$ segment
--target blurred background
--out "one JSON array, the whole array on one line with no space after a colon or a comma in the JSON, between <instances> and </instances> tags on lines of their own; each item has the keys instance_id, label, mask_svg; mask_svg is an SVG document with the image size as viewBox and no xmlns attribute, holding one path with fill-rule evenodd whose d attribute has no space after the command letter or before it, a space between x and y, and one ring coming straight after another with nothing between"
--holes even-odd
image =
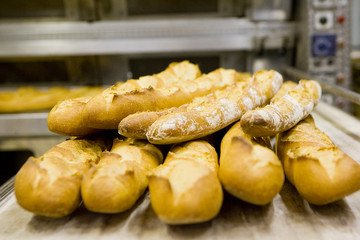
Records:
<instances>
[{"instance_id":1,"label":"blurred background","mask_svg":"<svg viewBox=\"0 0 360 240\"><path fill-rule=\"evenodd\" d=\"M59 86L72 88L78 86L108 86L120 81L160 72L171 62L187 59L199 65L203 72L209 72L219 67L232 68L241 71L253 72L259 69L267 69L272 68L282 72L287 79L298 80L290 71L294 69L329 84L360 92L360 0L210 0L206 1L196 0L51 0L13 0L2 2L0 10L0 91L13 91L20 87L30 86L42 89ZM1 182L14 174L27 156L34 155L38 156L65 137L50 133L46 126L47 111L32 113L0 114L0 161L10 158L18 160L6 163L12 165L1 169ZM323 100L344 110L355 116L360 118L360 108L340 97L324 92Z\"/></svg>"}]
</instances>

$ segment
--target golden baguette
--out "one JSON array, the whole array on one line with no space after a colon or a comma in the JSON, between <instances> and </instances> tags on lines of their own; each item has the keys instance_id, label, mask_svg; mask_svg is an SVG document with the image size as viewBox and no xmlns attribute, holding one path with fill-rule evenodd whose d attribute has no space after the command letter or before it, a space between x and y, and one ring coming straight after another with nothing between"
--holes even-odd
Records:
<instances>
[{"instance_id":1,"label":"golden baguette","mask_svg":"<svg viewBox=\"0 0 360 240\"><path fill-rule=\"evenodd\" d=\"M248 112L241 117L241 126L244 132L253 136L273 136L280 132L287 130L296 125L300 121L308 116L315 107L321 96L321 87L316 81L310 80L300 80L298 86L280 98L277 98L268 105L262 108L258 108Z\"/></svg>"},{"instance_id":2,"label":"golden baguette","mask_svg":"<svg viewBox=\"0 0 360 240\"><path fill-rule=\"evenodd\" d=\"M15 194L18 204L25 209L39 215L58 218L68 215L74 211L80 203L80 184L84 173L89 169L92 164L95 164L102 152L106 149L107 145L104 139L100 138L94 140L77 138L68 140L56 145L39 158L31 157L26 162L21 168L17 174L15 180Z\"/></svg>"},{"instance_id":3,"label":"golden baguette","mask_svg":"<svg viewBox=\"0 0 360 240\"><path fill-rule=\"evenodd\" d=\"M95 87L86 86L82 87L79 87L72 89L61 87L52 87L46 90L42 90L32 87L21 87L13 91L6 91L0 92L0 113L21 112L33 111L46 110L51 109L57 102L62 101L69 98L89 96L93 96L99 93L103 90L101 87Z\"/></svg>"},{"instance_id":4,"label":"golden baguette","mask_svg":"<svg viewBox=\"0 0 360 240\"><path fill-rule=\"evenodd\" d=\"M244 201L254 204L263 205L269 203L278 194L282 187L284 180L284 175L281 163L275 153L267 147L271 145L269 138L262 138L255 141L251 136L244 133L241 129L240 122L236 122L224 136L221 143L221 148L219 174L220 180L225 190L236 197Z\"/></svg>"},{"instance_id":5,"label":"golden baguette","mask_svg":"<svg viewBox=\"0 0 360 240\"><path fill-rule=\"evenodd\" d=\"M319 130L315 125L311 115L291 129L277 135L276 148L276 152L283 164L287 179L295 186L301 196L311 204L322 205L330 203L340 199L360 189L360 165L335 145L327 135Z\"/></svg>"},{"instance_id":6,"label":"golden baguette","mask_svg":"<svg viewBox=\"0 0 360 240\"><path fill-rule=\"evenodd\" d=\"M102 130L87 127L82 116L82 112L86 104L92 97L84 97L69 99L60 102L53 107L50 112L47 119L47 124L50 131L60 134L70 136L86 136L101 132Z\"/></svg>"},{"instance_id":7,"label":"golden baguette","mask_svg":"<svg viewBox=\"0 0 360 240\"><path fill-rule=\"evenodd\" d=\"M127 115L146 110L155 110L182 104L176 101L183 96L185 100L191 96L192 91L196 92L197 88L201 87L198 84L191 82L195 86L188 86L186 83L200 77L201 73L197 65L192 64L187 61L178 63L172 63L163 71L157 74L150 76L144 76L139 78L139 80L129 80L120 85L116 84L105 90L100 94L96 96L86 104L84 111L84 117L88 126L89 127L103 129L117 129L119 122ZM184 87L189 87L188 92L184 93L175 85L181 82L185 82ZM205 88L212 86L204 86ZM163 100L169 100L166 102Z\"/></svg>"},{"instance_id":8,"label":"golden baguette","mask_svg":"<svg viewBox=\"0 0 360 240\"><path fill-rule=\"evenodd\" d=\"M180 80L160 85L158 88L153 81L148 80L146 83L151 84L146 88L142 87L130 92L128 91L120 91L116 90L106 91L102 94L92 99L86 106L84 110L85 119L89 127L114 129L118 129L118 126L121 120L131 114L143 111L156 111L178 106L190 102L193 98L206 95L214 90L223 88L233 83L234 75L238 74L233 70L218 69L208 74L205 74L195 79L188 77L182 81L180 77L172 76ZM159 77L153 77L158 81Z\"/></svg>"},{"instance_id":9,"label":"golden baguette","mask_svg":"<svg viewBox=\"0 0 360 240\"><path fill-rule=\"evenodd\" d=\"M144 192L148 185L146 174L163 162L163 155L159 149L146 141L127 139L123 140L115 139L110 152L104 152L101 157L97 165L93 166L85 175L82 181L81 188L81 193L85 207L90 211L104 213L119 213L129 209L135 204L138 199Z\"/></svg>"},{"instance_id":10,"label":"golden baguette","mask_svg":"<svg viewBox=\"0 0 360 240\"><path fill-rule=\"evenodd\" d=\"M32 87L21 87L14 91L10 91L0 92L0 113L19 112L29 111L44 110L52 108L57 102L63 100L70 92L70 90L65 88L59 87L53 87L47 90L40 90L36 88Z\"/></svg>"},{"instance_id":11,"label":"golden baguette","mask_svg":"<svg viewBox=\"0 0 360 240\"><path fill-rule=\"evenodd\" d=\"M187 110L189 105L194 106L198 106L204 102L214 101L215 96L214 92L210 94L202 97L196 97L188 104L184 104L178 107L169 108L161 111L149 111L141 112L130 115L126 117L119 123L118 130L119 134L128 137L139 139L147 139L146 133L150 126L159 118L165 115L172 113L176 113L183 112ZM214 72L231 73L229 74L223 74L218 77L226 77L228 78L227 82L249 82L251 79L251 74L244 72L237 72L234 70L229 70L221 69ZM222 92L222 95L229 90L229 88L225 89L218 90L215 92ZM219 79L219 82L226 81L223 79Z\"/></svg>"},{"instance_id":12,"label":"golden baguette","mask_svg":"<svg viewBox=\"0 0 360 240\"><path fill-rule=\"evenodd\" d=\"M221 184L217 176L218 166L218 160L216 151L207 141L201 140L197 140L173 146L166 158L164 164L158 167L148 174L150 195L152 207L159 218L164 222L170 224L184 224L197 223L207 221L215 217L219 212L222 205L223 195Z\"/></svg>"},{"instance_id":13,"label":"golden baguette","mask_svg":"<svg viewBox=\"0 0 360 240\"><path fill-rule=\"evenodd\" d=\"M272 69L271 71L260 71L256 73L251 81L247 82L240 82L230 87L225 91L215 91L213 99L202 98L204 100L189 104L186 110L182 112L171 113L161 117L150 126L146 134L149 141L155 144L168 144L186 141L202 137L213 133L227 126L240 119L243 114L247 111L267 103L279 89L283 80L281 75Z\"/></svg>"}]
</instances>

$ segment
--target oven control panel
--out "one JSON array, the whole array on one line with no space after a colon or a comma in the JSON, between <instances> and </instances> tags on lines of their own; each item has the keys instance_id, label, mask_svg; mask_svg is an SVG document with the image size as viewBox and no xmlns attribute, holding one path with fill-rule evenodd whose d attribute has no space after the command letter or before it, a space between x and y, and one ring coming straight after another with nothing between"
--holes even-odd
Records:
<instances>
[{"instance_id":1,"label":"oven control panel","mask_svg":"<svg viewBox=\"0 0 360 240\"><path fill-rule=\"evenodd\" d=\"M306 2L307 18L307 41L308 57L306 69L311 75L323 81L341 86L349 89L351 85L350 52L350 0L307 0L302 2ZM340 107L346 109L349 104L339 97L329 96L325 93L324 99L328 99L330 103L334 103Z\"/></svg>"}]
</instances>

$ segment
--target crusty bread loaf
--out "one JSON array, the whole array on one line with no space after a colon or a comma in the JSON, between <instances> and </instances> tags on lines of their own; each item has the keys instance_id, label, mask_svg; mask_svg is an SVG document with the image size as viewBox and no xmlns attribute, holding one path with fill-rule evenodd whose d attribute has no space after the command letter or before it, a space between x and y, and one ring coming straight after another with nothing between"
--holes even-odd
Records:
<instances>
[{"instance_id":1,"label":"crusty bread loaf","mask_svg":"<svg viewBox=\"0 0 360 240\"><path fill-rule=\"evenodd\" d=\"M163 165L161 165L148 174L151 203L155 212L162 221L169 224L184 224L197 223L207 221L215 217L219 212L222 205L223 195L221 184L217 176L218 166L218 160L216 151L207 141L201 140L197 140L173 146L167 156Z\"/></svg>"},{"instance_id":2,"label":"crusty bread loaf","mask_svg":"<svg viewBox=\"0 0 360 240\"><path fill-rule=\"evenodd\" d=\"M74 211L80 203L80 185L83 174L90 168L91 164L95 164L101 154L107 147L105 140L101 137L93 140L76 138L65 141L55 146L39 158L30 157L16 175L14 188L17 201L23 208L36 214L49 217L62 217L68 215Z\"/></svg>"},{"instance_id":3,"label":"crusty bread loaf","mask_svg":"<svg viewBox=\"0 0 360 240\"><path fill-rule=\"evenodd\" d=\"M116 84L105 90L88 102L84 110L84 117L88 126L93 128L106 129L117 129L120 121L125 117L130 114L146 110L154 110L181 105L184 102L177 103L178 98L184 97L185 99L191 97L191 93L196 91L200 86L194 82L188 82L200 77L201 73L197 65L192 64L187 61L177 63L171 63L163 72L149 76L140 77L139 80L129 80L120 85ZM188 92L182 94L182 89L176 86L179 82L184 82L184 88L189 87ZM195 86L187 86L191 83ZM208 86L204 86L204 88L212 86Z\"/></svg>"},{"instance_id":4,"label":"crusty bread loaf","mask_svg":"<svg viewBox=\"0 0 360 240\"><path fill-rule=\"evenodd\" d=\"M33 111L38 110L49 109L55 105L58 101L62 100L69 94L70 90L60 87L54 87L47 90L40 90L36 88L32 87L22 87L12 91L0 92L0 112L4 113L11 112L16 112Z\"/></svg>"},{"instance_id":5,"label":"crusty bread loaf","mask_svg":"<svg viewBox=\"0 0 360 240\"><path fill-rule=\"evenodd\" d=\"M167 78L160 78L161 75L156 75L152 77L145 78L146 81L139 80L137 81L144 83L135 90L131 91L120 89L111 89L106 91L89 101L84 110L84 116L89 127L113 129L117 129L121 120L131 114L143 111L156 111L178 106L190 102L193 98L206 95L213 91L234 83L233 81L238 73L233 70L218 69L208 74L205 74L200 77L196 78L196 74L189 75L179 72L175 75L165 75L179 80L169 82ZM161 84L156 84L160 81L164 82Z\"/></svg>"},{"instance_id":6,"label":"crusty bread loaf","mask_svg":"<svg viewBox=\"0 0 360 240\"><path fill-rule=\"evenodd\" d=\"M275 153L266 146L270 145L270 138L262 138L262 144L254 140L251 136L244 133L240 126L240 122L236 122L224 136L221 143L221 148L219 174L220 180L225 190L236 197L247 202L254 204L263 205L269 203L281 190L284 180L284 175L281 163Z\"/></svg>"},{"instance_id":7,"label":"crusty bread loaf","mask_svg":"<svg viewBox=\"0 0 360 240\"><path fill-rule=\"evenodd\" d=\"M21 87L13 91L6 91L0 92L0 113L23 112L32 111L47 110L52 108L56 103L65 99L70 98L88 96L93 96L99 93L103 90L101 87L95 87L85 86L71 89L63 87L52 87L48 89L43 89L43 90L33 87Z\"/></svg>"},{"instance_id":8,"label":"crusty bread loaf","mask_svg":"<svg viewBox=\"0 0 360 240\"><path fill-rule=\"evenodd\" d=\"M92 167L84 176L81 186L81 193L85 207L90 211L104 213L118 213L130 209L144 192L148 185L146 174L151 170L158 166L163 160L163 155L159 149L146 141L130 139L120 140L115 138L111 151L103 153L98 164Z\"/></svg>"},{"instance_id":9,"label":"crusty bread loaf","mask_svg":"<svg viewBox=\"0 0 360 240\"><path fill-rule=\"evenodd\" d=\"M268 105L262 108L258 108L248 112L241 118L241 126L244 132L253 136L273 136L280 132L287 130L294 126L297 123L308 116L315 107L321 96L321 87L316 81L310 80L300 80L298 86L294 89L288 92L280 98L277 98Z\"/></svg>"},{"instance_id":10,"label":"crusty bread loaf","mask_svg":"<svg viewBox=\"0 0 360 240\"><path fill-rule=\"evenodd\" d=\"M150 126L146 134L149 141L155 144L168 144L186 141L202 137L215 132L223 128L240 119L243 114L247 111L267 103L279 89L283 80L281 75L273 70L268 71L260 71L256 73L251 81L247 82L239 82L224 91L216 91L212 99L205 98L201 101L194 102L190 104L185 111L172 113L166 115L161 117Z\"/></svg>"},{"instance_id":11,"label":"crusty bread loaf","mask_svg":"<svg viewBox=\"0 0 360 240\"><path fill-rule=\"evenodd\" d=\"M82 112L86 104L92 97L81 97L79 98L75 98L67 99L55 105L50 112L47 119L47 124L50 131L60 134L70 136L86 136L101 132L102 130L87 127L82 116Z\"/></svg>"},{"instance_id":12,"label":"crusty bread loaf","mask_svg":"<svg viewBox=\"0 0 360 240\"><path fill-rule=\"evenodd\" d=\"M119 134L128 137L139 139L147 139L146 133L150 126L159 118L165 115L172 113L178 113L183 112L187 110L190 103L188 104L184 104L180 106L167 109L160 111L148 111L132 114L126 117L119 123L118 130ZM218 79L219 82L249 82L251 79L251 74L244 72L237 72L234 70L230 70L220 69L212 73L218 73L222 72L223 74L217 76L223 78L227 77L227 80L223 79ZM197 106L202 104L205 102L215 101L215 95L225 95L230 89L233 86L231 85L226 89L217 90L215 94L211 93L207 95L202 97L198 97L194 98L191 102L191 106ZM213 78L216 76L214 75Z\"/></svg>"},{"instance_id":13,"label":"crusty bread loaf","mask_svg":"<svg viewBox=\"0 0 360 240\"><path fill-rule=\"evenodd\" d=\"M282 161L287 179L295 186L301 196L310 203L317 205L322 205L336 201L360 189L360 165L336 146L326 134L322 132L316 127L311 115L291 129L277 135L276 150L280 160Z\"/></svg>"}]
</instances>

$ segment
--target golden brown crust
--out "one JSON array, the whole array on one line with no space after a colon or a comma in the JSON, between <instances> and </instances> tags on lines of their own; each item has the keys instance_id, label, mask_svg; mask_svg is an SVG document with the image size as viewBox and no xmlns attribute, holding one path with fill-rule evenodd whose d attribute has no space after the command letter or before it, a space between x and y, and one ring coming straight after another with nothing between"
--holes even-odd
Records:
<instances>
[{"instance_id":1,"label":"golden brown crust","mask_svg":"<svg viewBox=\"0 0 360 240\"><path fill-rule=\"evenodd\" d=\"M44 110L49 109L55 105L59 101L65 99L70 92L70 90L65 88L59 87L54 87L47 90L40 90L33 87L21 87L14 91L2 92L0 94L0 112L6 113L11 112L19 112L40 110Z\"/></svg>"},{"instance_id":2,"label":"golden brown crust","mask_svg":"<svg viewBox=\"0 0 360 240\"><path fill-rule=\"evenodd\" d=\"M310 115L309 117L299 123L293 128L285 132L278 134L277 138L276 149L279 158L283 163L286 176L295 187L303 198L312 204L323 205L338 200L360 189L360 165L354 160L334 145L330 138L316 127Z\"/></svg>"},{"instance_id":3,"label":"golden brown crust","mask_svg":"<svg viewBox=\"0 0 360 240\"><path fill-rule=\"evenodd\" d=\"M270 71L260 71L254 74L253 80L249 82L238 82L224 90L215 91L212 98L208 97L200 98L198 102L193 102L182 112L171 113L161 117L150 126L146 134L149 141L155 144L168 144L186 141L202 137L215 132L227 126L240 119L245 112L256 107L267 103L278 90L282 83L282 75L272 70Z\"/></svg>"},{"instance_id":4,"label":"golden brown crust","mask_svg":"<svg viewBox=\"0 0 360 240\"><path fill-rule=\"evenodd\" d=\"M84 110L84 117L88 127L103 129L117 129L120 121L127 116L136 112L152 110L152 111L180 105L193 98L192 94L204 94L202 91L198 92L190 90L186 92L187 82L191 83L195 86L200 87L193 81L201 75L200 71L197 65L193 65L187 61L170 64L167 69L160 73L149 76L142 77L138 80L129 80L121 85L115 85L107 89L102 93L94 97L86 106Z\"/></svg>"},{"instance_id":5,"label":"golden brown crust","mask_svg":"<svg viewBox=\"0 0 360 240\"><path fill-rule=\"evenodd\" d=\"M13 91L8 91L0 92L0 113L22 112L33 111L46 110L50 109L58 102L70 98L87 96L91 96L95 95L99 93L103 90L101 87L92 87L87 86L71 89L60 87L53 87L46 90L41 90L34 87L21 87Z\"/></svg>"},{"instance_id":6,"label":"golden brown crust","mask_svg":"<svg viewBox=\"0 0 360 240\"><path fill-rule=\"evenodd\" d=\"M118 128L120 134L129 137L140 139L147 139L146 133L152 124L159 118L168 114L177 113L183 114L185 112L189 110L209 102L213 102L220 94L223 98L229 90L230 91L236 85L230 85L229 87L219 90L215 91L215 93L211 93L203 97L197 97L192 100L189 104L184 104L178 107L169 108L162 111L147 111L134 114L128 116L121 121ZM251 81L251 75L248 73L240 73L233 70L218 69L207 75L203 76L204 79L211 78L211 81L216 80L220 83L222 82L229 83L233 83L238 84ZM187 139L183 139L184 142Z\"/></svg>"},{"instance_id":7,"label":"golden brown crust","mask_svg":"<svg viewBox=\"0 0 360 240\"><path fill-rule=\"evenodd\" d=\"M85 136L95 134L101 132L102 130L87 127L82 116L82 112L86 104L92 97L83 97L65 100L55 105L50 112L47 119L47 124L50 131L60 134L70 136Z\"/></svg>"},{"instance_id":8,"label":"golden brown crust","mask_svg":"<svg viewBox=\"0 0 360 240\"><path fill-rule=\"evenodd\" d=\"M163 155L159 149L146 141L130 139L122 140L115 139L111 151L103 153L98 164L90 169L85 175L82 181L81 188L81 193L84 204L88 210L95 212L108 213L119 213L129 209L133 206L148 186L148 182L146 174L161 163L163 159Z\"/></svg>"},{"instance_id":9,"label":"golden brown crust","mask_svg":"<svg viewBox=\"0 0 360 240\"><path fill-rule=\"evenodd\" d=\"M220 180L225 190L236 197L253 204L263 205L269 203L281 189L284 181L284 175L281 163L273 151L263 145L258 144L259 141L256 141L242 131L240 126L240 122L236 122L225 135L221 143L221 149L219 175ZM266 145L270 145L270 138L263 138L262 141Z\"/></svg>"},{"instance_id":10,"label":"golden brown crust","mask_svg":"<svg viewBox=\"0 0 360 240\"><path fill-rule=\"evenodd\" d=\"M101 153L106 147L105 142L101 139L94 140L78 139L70 139L55 146L39 158L30 157L26 163L22 167L17 174L15 180L15 195L20 206L27 210L39 215L51 217L62 217L68 215L74 211L80 202L80 185L82 176L98 159Z\"/></svg>"},{"instance_id":11,"label":"golden brown crust","mask_svg":"<svg viewBox=\"0 0 360 240\"><path fill-rule=\"evenodd\" d=\"M197 223L207 221L215 217L220 210L223 198L223 194L220 182L217 176L217 155L215 149L207 142L202 140L198 140L174 146L169 153L163 165L159 166L148 175L149 181L149 187L151 198L151 203L155 212L162 221L169 224L184 224Z\"/></svg>"},{"instance_id":12,"label":"golden brown crust","mask_svg":"<svg viewBox=\"0 0 360 240\"><path fill-rule=\"evenodd\" d=\"M297 123L308 116L315 107L321 96L321 87L316 81L310 80L301 80L295 89L289 91L281 97L277 97L268 105L262 108L258 108L248 112L241 118L241 126L244 132L253 136L273 136L280 132L287 130L294 126Z\"/></svg>"}]
</instances>

